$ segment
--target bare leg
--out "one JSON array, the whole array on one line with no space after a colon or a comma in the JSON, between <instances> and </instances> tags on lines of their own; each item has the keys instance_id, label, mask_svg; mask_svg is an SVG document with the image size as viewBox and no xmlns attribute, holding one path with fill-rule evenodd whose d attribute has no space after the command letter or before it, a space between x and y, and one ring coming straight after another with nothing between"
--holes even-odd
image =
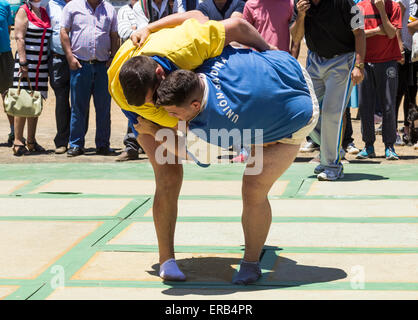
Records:
<instances>
[{"instance_id":1,"label":"bare leg","mask_svg":"<svg viewBox=\"0 0 418 320\"><path fill-rule=\"evenodd\" d=\"M15 136L14 144L17 145L22 145L24 144L23 139L23 133L26 120L26 118L24 117L14 117Z\"/></svg>"},{"instance_id":2,"label":"bare leg","mask_svg":"<svg viewBox=\"0 0 418 320\"><path fill-rule=\"evenodd\" d=\"M182 164L158 164L155 158L155 153L156 149L159 145L151 135L138 135L138 141L148 156L154 170L156 185L153 207L153 217L158 241L160 265L170 259L174 258L174 235L177 216L177 211L178 197L180 192L183 176L183 171Z\"/></svg>"},{"instance_id":3,"label":"bare leg","mask_svg":"<svg viewBox=\"0 0 418 320\"><path fill-rule=\"evenodd\" d=\"M14 128L14 117L10 115L7 115L10 127L10 128Z\"/></svg>"},{"instance_id":4,"label":"bare leg","mask_svg":"<svg viewBox=\"0 0 418 320\"><path fill-rule=\"evenodd\" d=\"M34 143L36 140L35 136L36 132L37 125L38 121L38 117L30 117L32 118L28 118L27 123L28 121L28 132L27 139L28 143Z\"/></svg>"},{"instance_id":5,"label":"bare leg","mask_svg":"<svg viewBox=\"0 0 418 320\"><path fill-rule=\"evenodd\" d=\"M263 152L263 167L262 172L258 175L244 175L242 188L243 204L242 223L245 240L245 248L244 261L258 263L259 258L270 228L272 216L270 204L267 197L271 188L276 181L288 168L293 162L296 157L300 146L287 144L278 143L264 147ZM241 267L239 275L234 279L234 283L247 284L253 282L258 279L249 279Z\"/></svg>"}]
</instances>

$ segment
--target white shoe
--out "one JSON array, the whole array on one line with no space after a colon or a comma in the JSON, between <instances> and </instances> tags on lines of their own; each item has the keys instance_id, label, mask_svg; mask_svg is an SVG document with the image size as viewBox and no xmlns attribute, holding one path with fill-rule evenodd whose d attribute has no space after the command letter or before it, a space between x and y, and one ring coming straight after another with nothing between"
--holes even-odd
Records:
<instances>
[{"instance_id":1,"label":"white shoe","mask_svg":"<svg viewBox=\"0 0 418 320\"><path fill-rule=\"evenodd\" d=\"M400 146L404 146L405 144L405 143L399 134L400 133L396 133L396 138L395 145Z\"/></svg>"},{"instance_id":2,"label":"white shoe","mask_svg":"<svg viewBox=\"0 0 418 320\"><path fill-rule=\"evenodd\" d=\"M319 150L319 146L313 142L309 141L305 143L306 144L302 146L299 151L303 153L314 152L312 151Z\"/></svg>"},{"instance_id":3,"label":"white shoe","mask_svg":"<svg viewBox=\"0 0 418 320\"><path fill-rule=\"evenodd\" d=\"M349 154L357 154L361 151L353 144L355 143L350 143L347 145L346 152Z\"/></svg>"},{"instance_id":4,"label":"white shoe","mask_svg":"<svg viewBox=\"0 0 418 320\"><path fill-rule=\"evenodd\" d=\"M414 146L414 150L418 150L418 144L417 142Z\"/></svg>"},{"instance_id":5,"label":"white shoe","mask_svg":"<svg viewBox=\"0 0 418 320\"><path fill-rule=\"evenodd\" d=\"M318 175L317 177L319 181L336 181L334 180L340 179L344 177L343 169L342 165L341 167L333 169L327 168L323 169L325 170L319 174Z\"/></svg>"}]
</instances>

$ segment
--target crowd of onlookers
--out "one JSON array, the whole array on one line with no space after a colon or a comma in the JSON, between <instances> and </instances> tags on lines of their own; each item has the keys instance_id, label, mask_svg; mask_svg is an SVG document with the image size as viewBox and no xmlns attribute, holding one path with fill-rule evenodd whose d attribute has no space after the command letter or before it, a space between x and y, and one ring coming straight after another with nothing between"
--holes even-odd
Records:
<instances>
[{"instance_id":1,"label":"crowd of onlookers","mask_svg":"<svg viewBox=\"0 0 418 320\"><path fill-rule=\"evenodd\" d=\"M385 147L385 157L390 160L398 160L394 145L412 145L418 149L414 136L414 119L407 118L411 109L416 108L418 62L411 62L412 36L418 28L417 0L365 0L357 4L364 14L364 21L351 9L356 0L214 0L130 0L117 11L109 2L101 0L34 0L23 2L13 21L7 0L0 0L0 91L3 97L8 88L19 86L24 89L35 88L47 100L48 81L55 95L56 105L55 113L56 117L55 153L72 157L84 154L85 136L88 128L90 100L92 96L96 115L96 153L100 155L116 155L109 145L111 123L110 112L111 97L108 91L107 69L119 47L132 33L161 18L174 13L198 9L211 20L221 20L233 17L243 18L255 27L266 41L298 58L301 41L306 41L308 48L307 69L322 107L321 121L300 151L305 152L321 149L321 164L316 171L325 173L329 179L338 178L340 161L346 151L362 159L376 156L373 146L376 132L381 134ZM7 116L10 124L8 140L14 155L19 156L34 152L46 152L36 139L37 118ZM119 161L137 159L142 150L128 125L124 140L125 150L115 159ZM361 151L354 145L350 107L359 108L364 147ZM17 51L13 57L10 42L11 28L13 24ZM402 100L404 119L402 128L397 127L398 113ZM236 161L245 160L242 154ZM25 125L28 132L24 138Z\"/></svg>"}]
</instances>

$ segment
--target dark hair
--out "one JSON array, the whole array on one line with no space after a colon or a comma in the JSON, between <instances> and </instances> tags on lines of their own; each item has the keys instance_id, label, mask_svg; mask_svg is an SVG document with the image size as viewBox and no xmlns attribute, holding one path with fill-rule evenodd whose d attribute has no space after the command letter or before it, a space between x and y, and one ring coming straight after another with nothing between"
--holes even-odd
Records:
<instances>
[{"instance_id":1,"label":"dark hair","mask_svg":"<svg viewBox=\"0 0 418 320\"><path fill-rule=\"evenodd\" d=\"M146 95L149 90L154 88L159 83L155 71L158 65L152 58L145 56L137 56L132 58L131 58L123 64L119 74L119 80L121 84L124 95L130 105L140 106L144 104Z\"/></svg>"},{"instance_id":2,"label":"dark hair","mask_svg":"<svg viewBox=\"0 0 418 320\"><path fill-rule=\"evenodd\" d=\"M196 92L199 88L199 78L194 72L186 70L178 70L173 72L162 81L157 91L157 100L156 104L166 106L172 105L179 106L183 106L192 101L190 101Z\"/></svg>"}]
</instances>

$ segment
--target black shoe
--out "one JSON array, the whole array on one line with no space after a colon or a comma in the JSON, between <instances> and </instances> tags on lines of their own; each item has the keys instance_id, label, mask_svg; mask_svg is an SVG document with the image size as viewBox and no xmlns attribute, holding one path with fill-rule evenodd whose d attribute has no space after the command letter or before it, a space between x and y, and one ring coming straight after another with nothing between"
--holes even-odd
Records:
<instances>
[{"instance_id":1,"label":"black shoe","mask_svg":"<svg viewBox=\"0 0 418 320\"><path fill-rule=\"evenodd\" d=\"M79 147L72 147L68 149L67 154L68 157L72 157L79 156L83 154L84 154L84 152L83 148Z\"/></svg>"},{"instance_id":2,"label":"black shoe","mask_svg":"<svg viewBox=\"0 0 418 320\"><path fill-rule=\"evenodd\" d=\"M96 154L98 155L109 156L113 156L117 155L115 151L112 149L108 147L100 147L96 149Z\"/></svg>"}]
</instances>

